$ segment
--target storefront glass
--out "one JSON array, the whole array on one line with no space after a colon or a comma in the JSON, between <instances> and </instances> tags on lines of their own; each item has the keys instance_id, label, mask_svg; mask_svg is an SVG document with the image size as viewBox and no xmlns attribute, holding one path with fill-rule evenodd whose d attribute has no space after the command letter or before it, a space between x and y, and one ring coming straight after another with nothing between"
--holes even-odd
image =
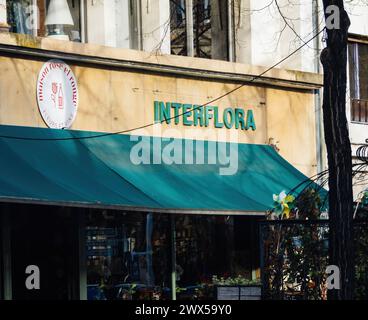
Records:
<instances>
[{"instance_id":1,"label":"storefront glass","mask_svg":"<svg viewBox=\"0 0 368 320\"><path fill-rule=\"evenodd\" d=\"M163 215L142 214L138 213L126 214L118 214L105 211L88 214L86 230L88 299L95 300L163 299L169 296L169 280L170 274L169 257L168 218Z\"/></svg>"},{"instance_id":2,"label":"storefront glass","mask_svg":"<svg viewBox=\"0 0 368 320\"><path fill-rule=\"evenodd\" d=\"M171 271L170 232L170 218L166 215L161 214L125 213L116 213L115 212L95 212L88 215L86 230L88 299L93 300L154 299L171 299L170 282ZM182 300L205 299L215 299L215 293L213 289L213 278L219 278L230 279L240 277L251 280L259 276L258 233L257 220L249 217L211 216L187 215L175 215L176 243L176 275L177 297Z\"/></svg>"}]
</instances>

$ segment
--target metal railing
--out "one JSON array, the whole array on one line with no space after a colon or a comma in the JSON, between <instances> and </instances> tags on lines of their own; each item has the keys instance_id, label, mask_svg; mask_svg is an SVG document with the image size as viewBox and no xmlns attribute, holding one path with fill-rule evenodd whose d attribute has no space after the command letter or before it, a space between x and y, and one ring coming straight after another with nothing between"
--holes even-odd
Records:
<instances>
[{"instance_id":1,"label":"metal railing","mask_svg":"<svg viewBox=\"0 0 368 320\"><path fill-rule=\"evenodd\" d=\"M260 248L262 288L262 298L268 300L327 300L326 273L326 268L329 263L329 241L328 236L329 220L273 220L260 222ZM368 300L368 220L354 219L354 239L355 291L354 298L360 300Z\"/></svg>"}]
</instances>

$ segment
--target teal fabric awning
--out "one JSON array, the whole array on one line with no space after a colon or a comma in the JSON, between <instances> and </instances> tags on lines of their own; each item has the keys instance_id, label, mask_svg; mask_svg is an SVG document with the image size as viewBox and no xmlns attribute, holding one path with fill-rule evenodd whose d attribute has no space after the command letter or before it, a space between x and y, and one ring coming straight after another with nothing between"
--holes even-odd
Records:
<instances>
[{"instance_id":1,"label":"teal fabric awning","mask_svg":"<svg viewBox=\"0 0 368 320\"><path fill-rule=\"evenodd\" d=\"M92 132L58 130L12 126L0 126L0 169L0 202L14 202L35 203L72 206L180 213L219 213L260 214L271 208L273 203L272 195L283 190L288 192L308 179L279 155L272 147L264 145L237 144L220 142L199 142L181 139L167 139L121 135L107 135L103 137L84 139L97 134ZM221 175L220 170L229 166L222 160L237 149L237 170L232 175ZM166 156L161 164L157 157L162 153L155 154L156 147L161 144ZM208 157L209 150L217 150L219 157L214 161ZM175 163L168 164L171 156L175 157ZM193 151L193 158L191 158L188 150ZM141 159L143 164L134 164ZM180 155L180 145L184 149Z\"/></svg>"}]
</instances>

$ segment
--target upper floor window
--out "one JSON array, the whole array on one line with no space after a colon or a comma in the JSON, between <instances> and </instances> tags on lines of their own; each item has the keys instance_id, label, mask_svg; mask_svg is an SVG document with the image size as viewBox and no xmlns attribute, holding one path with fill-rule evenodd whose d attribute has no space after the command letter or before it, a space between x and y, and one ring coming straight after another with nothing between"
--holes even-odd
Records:
<instances>
[{"instance_id":1,"label":"upper floor window","mask_svg":"<svg viewBox=\"0 0 368 320\"><path fill-rule=\"evenodd\" d=\"M368 43L350 42L349 45L349 71L350 87L351 109L351 120L357 122L368 123Z\"/></svg>"},{"instance_id":2,"label":"upper floor window","mask_svg":"<svg viewBox=\"0 0 368 320\"><path fill-rule=\"evenodd\" d=\"M147 1L125 0L6 0L8 22L11 32L43 37L103 45L112 47L137 49L146 51L213 59L226 60L232 60L231 30L233 7L233 1L227 0L153 0Z\"/></svg>"},{"instance_id":3,"label":"upper floor window","mask_svg":"<svg viewBox=\"0 0 368 320\"><path fill-rule=\"evenodd\" d=\"M209 58L223 60L229 60L229 43L228 39L229 33L229 5L228 1L207 0L170 0L170 6L171 54L181 55L185 55L204 58Z\"/></svg>"},{"instance_id":4,"label":"upper floor window","mask_svg":"<svg viewBox=\"0 0 368 320\"><path fill-rule=\"evenodd\" d=\"M47 36L81 42L81 34L82 30L81 19L81 3L84 1L70 0L7 0L7 10L8 22L10 26L10 31L14 33L26 34L43 37Z\"/></svg>"},{"instance_id":5,"label":"upper floor window","mask_svg":"<svg viewBox=\"0 0 368 320\"><path fill-rule=\"evenodd\" d=\"M8 22L11 32L78 42L84 42L122 48L138 48L137 39L137 1L127 0L29 0L7 0L7 12Z\"/></svg>"}]
</instances>

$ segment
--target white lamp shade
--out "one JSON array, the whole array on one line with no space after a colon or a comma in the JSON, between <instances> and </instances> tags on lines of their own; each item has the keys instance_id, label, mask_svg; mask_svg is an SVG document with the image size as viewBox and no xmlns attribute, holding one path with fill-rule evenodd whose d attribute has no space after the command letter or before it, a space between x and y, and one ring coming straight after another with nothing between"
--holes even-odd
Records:
<instances>
[{"instance_id":1,"label":"white lamp shade","mask_svg":"<svg viewBox=\"0 0 368 320\"><path fill-rule=\"evenodd\" d=\"M51 0L49 5L48 7L45 25L74 25L70 10L68 5L67 0Z\"/></svg>"}]
</instances>

